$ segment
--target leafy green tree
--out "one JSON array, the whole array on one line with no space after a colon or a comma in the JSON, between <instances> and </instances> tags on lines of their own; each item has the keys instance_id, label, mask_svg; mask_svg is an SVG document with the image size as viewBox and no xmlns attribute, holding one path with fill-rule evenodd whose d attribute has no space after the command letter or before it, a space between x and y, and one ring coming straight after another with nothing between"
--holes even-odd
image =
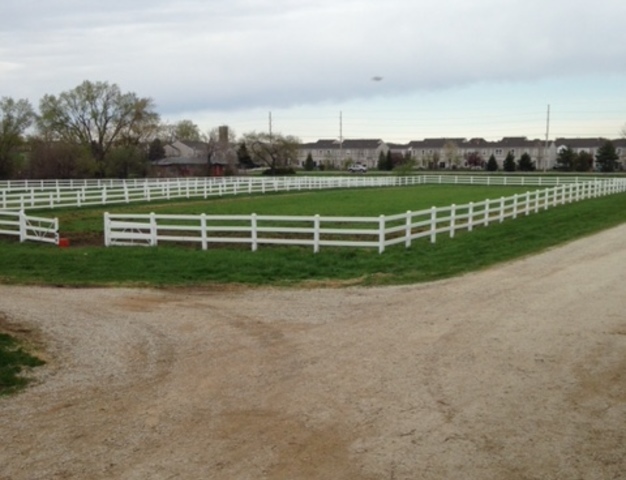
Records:
<instances>
[{"instance_id":1,"label":"leafy green tree","mask_svg":"<svg viewBox=\"0 0 626 480\"><path fill-rule=\"evenodd\" d=\"M148 167L147 156L144 150L137 146L117 146L112 149L109 154L105 173L106 177L116 178L145 177L148 172Z\"/></svg>"},{"instance_id":2,"label":"leafy green tree","mask_svg":"<svg viewBox=\"0 0 626 480\"><path fill-rule=\"evenodd\" d=\"M518 169L521 171L533 171L535 170L535 166L529 154L525 152L520 158L518 165Z\"/></svg>"},{"instance_id":3,"label":"leafy green tree","mask_svg":"<svg viewBox=\"0 0 626 480\"><path fill-rule=\"evenodd\" d=\"M610 140L606 140L604 144L597 150L596 155L596 162L601 172L613 172L617 169L618 161L619 157L616 151L614 144Z\"/></svg>"},{"instance_id":4,"label":"leafy green tree","mask_svg":"<svg viewBox=\"0 0 626 480\"><path fill-rule=\"evenodd\" d=\"M577 155L571 148L572 147L567 146L566 148L560 150L558 154L556 159L557 169L563 171L573 171Z\"/></svg>"},{"instance_id":5,"label":"leafy green tree","mask_svg":"<svg viewBox=\"0 0 626 480\"><path fill-rule=\"evenodd\" d=\"M123 93L117 85L104 82L94 82L86 81L73 89L62 93L58 96L46 95L40 100L40 116L38 120L38 128L45 136L68 143L73 143L89 148L97 166L97 176L104 176L106 172L106 162L108 154L114 146L121 144L138 144L157 130L159 117L154 110L153 101L149 98L140 98L134 93Z\"/></svg>"},{"instance_id":6,"label":"leafy green tree","mask_svg":"<svg viewBox=\"0 0 626 480\"><path fill-rule=\"evenodd\" d=\"M16 101L8 97L2 97L0 100L0 179L7 179L11 177L13 173L20 146L24 143L24 133L33 122L35 118L35 115L31 105L28 100L22 99Z\"/></svg>"},{"instance_id":7,"label":"leafy green tree","mask_svg":"<svg viewBox=\"0 0 626 480\"><path fill-rule=\"evenodd\" d=\"M509 152L506 157L503 163L503 170L507 172L513 172L516 170L516 166L514 154L511 152Z\"/></svg>"},{"instance_id":8,"label":"leafy green tree","mask_svg":"<svg viewBox=\"0 0 626 480\"><path fill-rule=\"evenodd\" d=\"M315 166L315 164L311 153L309 152L304 163L304 170L306 171L310 171L314 170Z\"/></svg>"},{"instance_id":9,"label":"leafy green tree","mask_svg":"<svg viewBox=\"0 0 626 480\"><path fill-rule=\"evenodd\" d=\"M494 172L498 170L498 164L496 159L494 155L492 154L488 160L486 167L487 171Z\"/></svg>"},{"instance_id":10,"label":"leafy green tree","mask_svg":"<svg viewBox=\"0 0 626 480\"><path fill-rule=\"evenodd\" d=\"M173 126L173 135L175 139L182 141L201 141L201 136L200 131L198 126L190 120L186 119L178 122Z\"/></svg>"}]
</instances>

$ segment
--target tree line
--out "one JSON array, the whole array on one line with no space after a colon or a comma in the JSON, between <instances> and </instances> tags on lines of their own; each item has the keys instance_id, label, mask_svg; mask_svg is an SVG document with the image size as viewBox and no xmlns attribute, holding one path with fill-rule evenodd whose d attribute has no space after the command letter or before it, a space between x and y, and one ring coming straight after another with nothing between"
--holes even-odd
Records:
<instances>
[{"instance_id":1,"label":"tree line","mask_svg":"<svg viewBox=\"0 0 626 480\"><path fill-rule=\"evenodd\" d=\"M191 120L182 120L174 124L162 123L152 99L129 92L123 92L115 83L85 81L76 87L56 95L43 95L37 113L27 99L0 98L0 179L21 178L36 178L143 177L150 173L151 162L165 157L165 145L175 140L204 142L206 146L207 175L212 162L227 160L228 173L235 173L239 167L264 166L270 174L290 173L288 166L297 162L300 141L295 137L276 133L252 132L246 133L237 141L234 132L230 131L228 141L220 143L217 128L203 134ZM558 152L556 169L564 171L589 171L593 168L603 172L612 172L619 168L619 157L612 142L607 140L596 153L595 158L585 151L577 152L568 147ZM390 153L380 155L378 170L411 169L413 159L409 156L394 156ZM535 166L530 156L526 153L517 161L510 151L501 166L504 171L534 171ZM469 167L496 171L500 168L493 154L486 162L476 153L468 156L465 161ZM460 160L451 147L447 147L446 155L455 166ZM306 159L305 169L315 168L311 159ZM439 158L432 160L433 168L438 168ZM235 142L238 146L235 155L230 149Z\"/></svg>"},{"instance_id":2,"label":"tree line","mask_svg":"<svg viewBox=\"0 0 626 480\"><path fill-rule=\"evenodd\" d=\"M211 161L221 154L217 128L203 134L191 120L182 120L174 124L162 123L153 100L130 92L122 92L118 85L105 82L85 81L74 88L56 95L46 95L40 100L37 112L27 99L0 98L0 179L23 178L88 178L148 176L152 161L165 157L165 145L175 140L204 142L206 146L207 175ZM242 162L246 166L261 165L276 173L296 158L299 142L297 138L276 133L272 134L250 132L243 135L238 144L234 169ZM235 133L230 131L228 143L235 143Z\"/></svg>"}]
</instances>

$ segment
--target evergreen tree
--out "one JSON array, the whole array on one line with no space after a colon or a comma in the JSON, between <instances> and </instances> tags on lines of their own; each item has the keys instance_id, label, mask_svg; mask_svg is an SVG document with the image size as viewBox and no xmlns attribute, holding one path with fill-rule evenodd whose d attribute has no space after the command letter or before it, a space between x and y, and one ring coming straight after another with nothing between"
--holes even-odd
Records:
<instances>
[{"instance_id":1,"label":"evergreen tree","mask_svg":"<svg viewBox=\"0 0 626 480\"><path fill-rule=\"evenodd\" d=\"M557 165L557 169L563 171L571 171L573 170L577 155L571 148L572 147L567 146L566 148L559 151L556 161Z\"/></svg>"},{"instance_id":2,"label":"evergreen tree","mask_svg":"<svg viewBox=\"0 0 626 480\"><path fill-rule=\"evenodd\" d=\"M391 151L392 150L388 150L385 157L385 169L386 171L390 171L394 169L393 159Z\"/></svg>"},{"instance_id":3,"label":"evergreen tree","mask_svg":"<svg viewBox=\"0 0 626 480\"><path fill-rule=\"evenodd\" d=\"M309 171L310 171L314 170L315 166L315 164L312 157L312 154L309 152L306 158L304 165L304 170Z\"/></svg>"},{"instance_id":4,"label":"evergreen tree","mask_svg":"<svg viewBox=\"0 0 626 480\"><path fill-rule=\"evenodd\" d=\"M514 172L516 168L515 158L513 153L509 152L506 157L503 163L503 170L507 172Z\"/></svg>"},{"instance_id":5,"label":"evergreen tree","mask_svg":"<svg viewBox=\"0 0 626 480\"><path fill-rule=\"evenodd\" d=\"M487 171L494 172L498 170L498 164L496 159L494 155L492 154L489 159L486 166Z\"/></svg>"},{"instance_id":6,"label":"evergreen tree","mask_svg":"<svg viewBox=\"0 0 626 480\"><path fill-rule=\"evenodd\" d=\"M596 157L596 162L601 172L613 172L616 170L619 157L613 144L609 139L597 150Z\"/></svg>"},{"instance_id":7,"label":"evergreen tree","mask_svg":"<svg viewBox=\"0 0 626 480\"><path fill-rule=\"evenodd\" d=\"M385 153L381 151L379 154L378 162L377 164L377 168L379 171L383 171L386 170L386 157Z\"/></svg>"},{"instance_id":8,"label":"evergreen tree","mask_svg":"<svg viewBox=\"0 0 626 480\"><path fill-rule=\"evenodd\" d=\"M535 166L529 154L527 153L523 153L519 161L518 168L521 171L533 171L535 170Z\"/></svg>"},{"instance_id":9,"label":"evergreen tree","mask_svg":"<svg viewBox=\"0 0 626 480\"><path fill-rule=\"evenodd\" d=\"M252 168L256 167L249 153L245 142L241 142L238 147L237 152L238 162L241 167L246 168Z\"/></svg>"},{"instance_id":10,"label":"evergreen tree","mask_svg":"<svg viewBox=\"0 0 626 480\"><path fill-rule=\"evenodd\" d=\"M160 139L156 138L150 143L149 147L148 158L150 161L154 161L159 160L165 158L166 154L164 147Z\"/></svg>"}]
</instances>

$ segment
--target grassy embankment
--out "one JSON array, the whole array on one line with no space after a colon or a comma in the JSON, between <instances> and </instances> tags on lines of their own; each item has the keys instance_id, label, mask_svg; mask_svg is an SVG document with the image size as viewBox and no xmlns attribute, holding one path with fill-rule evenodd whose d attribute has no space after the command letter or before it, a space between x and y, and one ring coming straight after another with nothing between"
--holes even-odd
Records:
<instances>
[{"instance_id":1,"label":"grassy embankment","mask_svg":"<svg viewBox=\"0 0 626 480\"><path fill-rule=\"evenodd\" d=\"M30 368L43 365L45 362L30 354L16 338L8 334L0 332L0 396L13 393L27 385L29 381L28 377L24 376L24 370Z\"/></svg>"},{"instance_id":2,"label":"grassy embankment","mask_svg":"<svg viewBox=\"0 0 626 480\"><path fill-rule=\"evenodd\" d=\"M483 268L529 254L615 226L626 220L626 193L557 207L528 216L468 232L458 232L453 240L441 234L434 245L425 239L417 241L409 249L399 246L387 249L382 255L373 250L345 248L324 248L316 255L307 247L261 246L256 253L241 247L200 250L196 247L165 245L154 248L104 248L102 240L102 208L93 208L39 212L47 216L59 216L62 235L70 238L72 246L66 249L30 243L20 244L12 240L0 240L0 282L12 283L95 286L110 285L192 286L230 283L257 285L292 285L309 281L368 285L413 283L444 278ZM210 214L249 213L287 215L304 214L374 216L475 201L520 193L526 190L514 187L417 186L408 188L348 190L282 194L106 207L112 212L205 213ZM88 239L96 245L79 246L82 239Z\"/></svg>"}]
</instances>

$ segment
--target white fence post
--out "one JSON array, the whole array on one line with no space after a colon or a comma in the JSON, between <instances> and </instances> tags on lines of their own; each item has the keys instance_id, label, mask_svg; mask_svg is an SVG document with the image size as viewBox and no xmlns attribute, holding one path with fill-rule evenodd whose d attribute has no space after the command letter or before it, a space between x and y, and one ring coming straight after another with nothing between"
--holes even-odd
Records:
<instances>
[{"instance_id":1,"label":"white fence post","mask_svg":"<svg viewBox=\"0 0 626 480\"><path fill-rule=\"evenodd\" d=\"M526 192L526 197L524 201L524 215L528 216L530 213L530 192Z\"/></svg>"},{"instance_id":2,"label":"white fence post","mask_svg":"<svg viewBox=\"0 0 626 480\"><path fill-rule=\"evenodd\" d=\"M320 248L320 215L316 214L314 218L314 233L313 231L314 236L313 241L314 239L314 253L318 253Z\"/></svg>"},{"instance_id":3,"label":"white fence post","mask_svg":"<svg viewBox=\"0 0 626 480\"><path fill-rule=\"evenodd\" d=\"M473 229L473 225L474 207L474 203L470 202L468 206L468 232L471 232Z\"/></svg>"},{"instance_id":4,"label":"white fence post","mask_svg":"<svg viewBox=\"0 0 626 480\"><path fill-rule=\"evenodd\" d=\"M207 237L207 229L206 214L202 212L200 220L201 226L201 238L202 248L203 250L207 250L208 246Z\"/></svg>"},{"instance_id":5,"label":"white fence post","mask_svg":"<svg viewBox=\"0 0 626 480\"><path fill-rule=\"evenodd\" d=\"M258 245L257 222L257 215L258 214L254 213L250 215L251 229L251 248L252 252L257 251Z\"/></svg>"},{"instance_id":6,"label":"white fence post","mask_svg":"<svg viewBox=\"0 0 626 480\"><path fill-rule=\"evenodd\" d=\"M537 213L538 213L539 209L539 200L540 194L539 196L540 190L536 190L535 193L534 212Z\"/></svg>"},{"instance_id":7,"label":"white fence post","mask_svg":"<svg viewBox=\"0 0 626 480\"><path fill-rule=\"evenodd\" d=\"M156 216L154 212L150 212L150 245L153 246L157 246L158 242L158 230L157 225Z\"/></svg>"},{"instance_id":8,"label":"white fence post","mask_svg":"<svg viewBox=\"0 0 626 480\"><path fill-rule=\"evenodd\" d=\"M380 214L379 219L379 246L378 248L379 254L383 253L385 249L385 216Z\"/></svg>"},{"instance_id":9,"label":"white fence post","mask_svg":"<svg viewBox=\"0 0 626 480\"><path fill-rule=\"evenodd\" d=\"M504 220L505 212L505 198L501 196L500 201L499 221L501 224Z\"/></svg>"},{"instance_id":10,"label":"white fence post","mask_svg":"<svg viewBox=\"0 0 626 480\"><path fill-rule=\"evenodd\" d=\"M450 208L450 223L449 227L450 229L450 238L454 238L455 232L456 211L456 205L452 204Z\"/></svg>"},{"instance_id":11,"label":"white fence post","mask_svg":"<svg viewBox=\"0 0 626 480\"><path fill-rule=\"evenodd\" d=\"M437 208L433 206L432 208L431 206L431 219L430 223L431 235L431 243L435 243L436 241L437 215Z\"/></svg>"},{"instance_id":12,"label":"white fence post","mask_svg":"<svg viewBox=\"0 0 626 480\"><path fill-rule=\"evenodd\" d=\"M411 231L412 217L411 212L410 210L406 212L405 233L405 247L408 248L411 246Z\"/></svg>"},{"instance_id":13,"label":"white fence post","mask_svg":"<svg viewBox=\"0 0 626 480\"><path fill-rule=\"evenodd\" d=\"M104 215L104 239L105 247L109 247L111 244L111 223L110 216L109 212L105 212Z\"/></svg>"},{"instance_id":14,"label":"white fence post","mask_svg":"<svg viewBox=\"0 0 626 480\"><path fill-rule=\"evenodd\" d=\"M20 238L20 242L24 242L26 240L27 232L27 224L26 215L24 209L19 210L19 226Z\"/></svg>"}]
</instances>

